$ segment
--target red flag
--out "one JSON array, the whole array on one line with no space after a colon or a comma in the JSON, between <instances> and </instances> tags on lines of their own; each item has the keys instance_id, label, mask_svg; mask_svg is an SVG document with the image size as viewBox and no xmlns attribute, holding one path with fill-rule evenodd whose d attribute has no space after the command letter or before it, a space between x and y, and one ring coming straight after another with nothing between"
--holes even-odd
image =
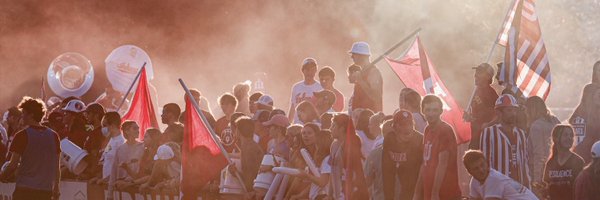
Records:
<instances>
[{"instance_id":1,"label":"red flag","mask_svg":"<svg viewBox=\"0 0 600 200\"><path fill-rule=\"evenodd\" d=\"M184 132L184 137L182 147L182 171L181 190L186 199L195 198L194 196L210 181L220 176L220 171L228 165L228 161L218 145L211 135L210 131L193 105L186 95L186 110Z\"/></svg>"},{"instance_id":2,"label":"red flag","mask_svg":"<svg viewBox=\"0 0 600 200\"><path fill-rule=\"evenodd\" d=\"M387 58L386 59L393 70L407 87L414 88L420 95L434 94L441 98L443 103L444 112L441 117L442 119L453 127L456 135L457 143L460 144L468 142L471 138L470 124L462 119L463 110L456 102L452 95L447 89L435 70L424 49L420 41L419 36L417 38L405 56L398 60Z\"/></svg>"},{"instance_id":3,"label":"red flag","mask_svg":"<svg viewBox=\"0 0 600 200\"><path fill-rule=\"evenodd\" d=\"M551 87L551 75L549 62L544 42L541 36L541 31L539 23L539 19L536 14L534 0L517 0L515 6L513 6L515 11L508 31L503 30L502 36L507 38L504 64L501 69L499 79L505 83L512 89L512 91L525 97L538 96L546 99L549 94Z\"/></svg>"},{"instance_id":4,"label":"red flag","mask_svg":"<svg viewBox=\"0 0 600 200\"><path fill-rule=\"evenodd\" d=\"M129 109L123 117L121 121L130 120L136 121L140 128L138 140L142 140L146 129L151 127L158 128L158 125L151 98L149 91L148 86L145 67L142 67L140 76L138 80L138 84Z\"/></svg>"}]
</instances>

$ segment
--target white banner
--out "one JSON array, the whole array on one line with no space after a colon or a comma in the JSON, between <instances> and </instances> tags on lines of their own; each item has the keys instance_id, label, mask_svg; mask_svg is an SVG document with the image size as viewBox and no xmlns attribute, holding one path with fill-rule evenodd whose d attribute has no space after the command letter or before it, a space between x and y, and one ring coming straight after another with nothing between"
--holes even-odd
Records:
<instances>
[{"instance_id":1,"label":"white banner","mask_svg":"<svg viewBox=\"0 0 600 200\"><path fill-rule=\"evenodd\" d=\"M153 65L147 53L139 47L132 45L123 45L113 50L108 56L105 61L105 67L108 79L114 89L122 93L126 93L129 87L133 81L137 73L144 63L146 63L146 71L148 80L153 80Z\"/></svg>"}]
</instances>

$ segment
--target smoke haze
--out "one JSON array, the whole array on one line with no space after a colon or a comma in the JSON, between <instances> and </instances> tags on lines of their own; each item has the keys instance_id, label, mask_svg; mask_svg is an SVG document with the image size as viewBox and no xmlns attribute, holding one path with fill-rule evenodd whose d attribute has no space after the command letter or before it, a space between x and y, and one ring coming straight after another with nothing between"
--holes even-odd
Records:
<instances>
[{"instance_id":1,"label":"smoke haze","mask_svg":"<svg viewBox=\"0 0 600 200\"><path fill-rule=\"evenodd\" d=\"M354 41L369 41L373 55L379 55L418 27L423 29L420 36L427 51L440 76L459 103L466 106L472 87L472 67L484 61L494 41L510 3L506 1L455 0L440 1L428 0L319 1L303 0L281 1L163 1L159 0L137 1L70 1L66 0L46 1L23 0L19 1L3 1L0 5L0 91L0 111L16 104L23 95L39 96L41 81L53 59L64 52L80 52L92 61L95 71L96 79L93 87L83 98L88 101L95 99L108 84L103 61L113 49L124 44L136 45L145 50L153 61L155 78L152 82L160 96L159 104L174 102L183 105L183 92L176 79L183 78L190 87L198 88L215 108L217 96L230 91L234 83L257 79L256 72L267 72L266 90L275 97L275 106L288 110L291 85L302 79L300 64L305 57L315 57L320 66L332 66L337 74L335 85L349 98L353 87L347 81L345 70L352 61L346 52ZM549 57L553 78L553 86L548 102L549 107L573 107L578 103L583 86L591 80L592 64L599 59L600 29L600 0L569 1L565 0L537 1L536 8ZM390 114L397 105L398 93L403 86L384 61L377 65L384 75L384 110ZM501 61L505 50L498 45L491 63ZM407 42L393 53L391 57L399 57L411 42Z\"/></svg>"}]
</instances>

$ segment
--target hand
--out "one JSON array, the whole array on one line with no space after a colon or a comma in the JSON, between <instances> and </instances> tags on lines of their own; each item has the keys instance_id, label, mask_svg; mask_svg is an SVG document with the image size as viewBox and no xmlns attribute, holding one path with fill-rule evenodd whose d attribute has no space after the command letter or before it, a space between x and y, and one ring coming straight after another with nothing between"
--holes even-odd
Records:
<instances>
[{"instance_id":1,"label":"hand","mask_svg":"<svg viewBox=\"0 0 600 200\"><path fill-rule=\"evenodd\" d=\"M229 172L233 174L236 174L238 171L237 166L236 168L235 163L233 163L229 165L228 168Z\"/></svg>"},{"instance_id":2,"label":"hand","mask_svg":"<svg viewBox=\"0 0 600 200\"><path fill-rule=\"evenodd\" d=\"M54 186L53 189L52 195L52 199L57 200L61 198L59 198L60 196L60 187L58 186Z\"/></svg>"},{"instance_id":3,"label":"hand","mask_svg":"<svg viewBox=\"0 0 600 200\"><path fill-rule=\"evenodd\" d=\"M272 171L273 166L272 168L272 166L262 165L261 165L259 169L259 173L265 172L269 172Z\"/></svg>"},{"instance_id":4,"label":"hand","mask_svg":"<svg viewBox=\"0 0 600 200\"><path fill-rule=\"evenodd\" d=\"M464 111L463 116L463 120L466 122L472 122L473 118L472 119L471 113L470 113L466 111Z\"/></svg>"}]
</instances>

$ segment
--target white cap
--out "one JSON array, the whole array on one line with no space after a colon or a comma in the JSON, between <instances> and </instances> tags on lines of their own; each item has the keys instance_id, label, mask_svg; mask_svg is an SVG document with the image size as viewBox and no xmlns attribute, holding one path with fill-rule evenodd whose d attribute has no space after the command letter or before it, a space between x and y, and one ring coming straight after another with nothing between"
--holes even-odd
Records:
<instances>
[{"instance_id":1,"label":"white cap","mask_svg":"<svg viewBox=\"0 0 600 200\"><path fill-rule=\"evenodd\" d=\"M591 157L594 158L600 158L600 141L598 141L594 143L591 149Z\"/></svg>"},{"instance_id":2,"label":"white cap","mask_svg":"<svg viewBox=\"0 0 600 200\"><path fill-rule=\"evenodd\" d=\"M273 106L273 100L271 96L267 95L263 95L254 103L260 104L266 106Z\"/></svg>"},{"instance_id":3,"label":"white cap","mask_svg":"<svg viewBox=\"0 0 600 200\"><path fill-rule=\"evenodd\" d=\"M67 104L62 110L67 111L75 112L78 113L84 111L85 107L86 107L84 103L80 100L75 99L70 101Z\"/></svg>"},{"instance_id":4,"label":"white cap","mask_svg":"<svg viewBox=\"0 0 600 200\"><path fill-rule=\"evenodd\" d=\"M154 160L166 160L170 159L174 157L174 153L172 149L167 145L164 144L158 147L156 155L154 156Z\"/></svg>"},{"instance_id":5,"label":"white cap","mask_svg":"<svg viewBox=\"0 0 600 200\"><path fill-rule=\"evenodd\" d=\"M351 50L348 52L351 53L365 55L366 55L370 56L371 54L369 46L369 44L365 42L355 42L352 46Z\"/></svg>"}]
</instances>

